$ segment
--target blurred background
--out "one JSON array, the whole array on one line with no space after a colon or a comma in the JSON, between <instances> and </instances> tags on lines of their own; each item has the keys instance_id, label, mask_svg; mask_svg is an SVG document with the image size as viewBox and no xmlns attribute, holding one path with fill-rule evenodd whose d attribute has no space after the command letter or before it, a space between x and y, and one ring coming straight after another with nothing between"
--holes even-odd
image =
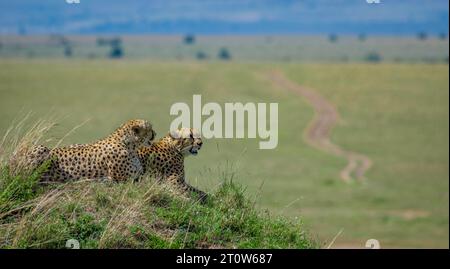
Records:
<instances>
[{"instance_id":1,"label":"blurred background","mask_svg":"<svg viewBox=\"0 0 450 269\"><path fill-rule=\"evenodd\" d=\"M169 115L170 106L178 101L192 105L192 94L202 94L202 102L279 102L279 144L275 150L259 150L257 139L208 139L198 156L187 159L187 178L193 184L205 189L213 189L225 178L233 178L247 187L262 208L303 221L313 235L326 244L338 234L333 248L364 247L366 239L378 239L382 248L449 248L449 171L448 167L449 77L448 0L351 0L347 1L191 0L181 1L121 0L0 0L0 134L4 134L11 125L31 110L34 119L57 115L60 124L50 134L61 138L76 125L88 121L64 140L66 144L85 143L106 135L129 118L145 118L152 122L160 137L165 134L173 117ZM307 131L320 109L306 97L285 83L299 87L305 87L321 97L337 114L337 121L328 136L335 145L366 157L373 164L362 178L352 174L350 180L343 180L341 174L349 159L308 143Z\"/></svg>"}]
</instances>

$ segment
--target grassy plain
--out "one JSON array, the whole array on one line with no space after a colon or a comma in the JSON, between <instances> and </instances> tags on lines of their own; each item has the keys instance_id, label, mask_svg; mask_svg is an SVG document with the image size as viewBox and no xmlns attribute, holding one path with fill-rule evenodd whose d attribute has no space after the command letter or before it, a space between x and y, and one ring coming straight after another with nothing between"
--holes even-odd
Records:
<instances>
[{"instance_id":1,"label":"grassy plain","mask_svg":"<svg viewBox=\"0 0 450 269\"><path fill-rule=\"evenodd\" d=\"M199 156L187 158L187 178L193 184L209 190L215 190L225 174L235 173L234 180L246 186L249 192L258 196L258 206L269 209L274 213L302 219L312 232L323 242L329 242L343 228L342 234L336 240L335 246L363 247L367 239L374 238L379 240L382 247L448 247L449 231L448 108L449 86L448 65L431 64L319 64L220 62L166 62L147 60L125 60L1 59L0 64L0 130L3 134L14 120L32 110L35 119L57 114L60 123L49 135L60 138L76 125L88 120L84 125L64 139L64 144L85 143L104 136L129 118L145 118L152 122L159 136L165 134L173 117L169 115L170 106L176 102L185 102L192 106L192 94L202 94L202 103L211 102L279 102L279 144L275 150L258 150L258 139L207 139ZM340 124L333 130L332 140L345 148L368 155L374 162L365 182L348 184L339 180L339 171L346 165L345 161L312 148L303 141L303 133L314 114L312 108L300 97L270 82L267 75L273 69L280 69L293 81L316 90L336 105L341 117Z\"/></svg>"},{"instance_id":2,"label":"grassy plain","mask_svg":"<svg viewBox=\"0 0 450 269\"><path fill-rule=\"evenodd\" d=\"M195 60L200 52L206 60L217 60L219 52L222 48L226 48L232 59L239 61L254 62L350 62L366 62L371 54L373 60L392 62L417 62L448 63L448 53L449 39L430 35L425 41L412 36L397 37L387 36L366 36L363 40L354 35L346 35L338 36L336 40L331 42L326 35L307 36L283 35L265 35L196 36L193 44L185 44L181 35L152 36L134 35L120 36L123 52L123 57L129 59L138 59L190 61ZM65 47L70 47L71 58L107 58L110 51L110 46L99 46L97 42L98 38L115 38L115 36L54 36L0 36L0 57L45 58L64 58Z\"/></svg>"}]
</instances>

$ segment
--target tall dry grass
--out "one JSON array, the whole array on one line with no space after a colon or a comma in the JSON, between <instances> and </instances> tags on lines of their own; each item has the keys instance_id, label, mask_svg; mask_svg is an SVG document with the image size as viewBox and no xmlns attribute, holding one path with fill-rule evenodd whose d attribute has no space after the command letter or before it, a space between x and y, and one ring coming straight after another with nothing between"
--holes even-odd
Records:
<instances>
[{"instance_id":1,"label":"tall dry grass","mask_svg":"<svg viewBox=\"0 0 450 269\"><path fill-rule=\"evenodd\" d=\"M30 121L31 113L28 113L24 118L17 123L10 126L4 134L0 143L0 165L3 167L8 166L9 173L13 175L17 175L28 170L28 161L27 156L33 149L35 147L41 144L46 144L52 141L54 139L46 137L48 133L56 124L53 119L39 119L30 125L28 122Z\"/></svg>"}]
</instances>

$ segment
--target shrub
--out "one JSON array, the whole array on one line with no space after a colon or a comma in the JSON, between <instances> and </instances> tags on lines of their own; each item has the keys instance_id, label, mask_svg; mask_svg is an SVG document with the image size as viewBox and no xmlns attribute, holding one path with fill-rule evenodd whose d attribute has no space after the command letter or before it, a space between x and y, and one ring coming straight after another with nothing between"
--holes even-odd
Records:
<instances>
[{"instance_id":1,"label":"shrub","mask_svg":"<svg viewBox=\"0 0 450 269\"><path fill-rule=\"evenodd\" d=\"M98 38L97 39L97 45L100 46L110 46L110 51L108 55L111 58L119 58L123 57L124 54L122 44L122 39L119 37L112 38L110 39L100 37Z\"/></svg>"},{"instance_id":2,"label":"shrub","mask_svg":"<svg viewBox=\"0 0 450 269\"><path fill-rule=\"evenodd\" d=\"M122 47L119 46L115 47L114 45L111 49L110 54L109 52L109 57L112 58L119 58L123 57L123 51Z\"/></svg>"},{"instance_id":3,"label":"shrub","mask_svg":"<svg viewBox=\"0 0 450 269\"><path fill-rule=\"evenodd\" d=\"M338 40L338 35L336 34L330 34L328 37L329 42L334 43L336 43Z\"/></svg>"},{"instance_id":4,"label":"shrub","mask_svg":"<svg viewBox=\"0 0 450 269\"><path fill-rule=\"evenodd\" d=\"M365 60L368 62L377 63L381 61L382 61L382 59L381 55L377 52L373 51L375 52L370 52L365 56Z\"/></svg>"},{"instance_id":5,"label":"shrub","mask_svg":"<svg viewBox=\"0 0 450 269\"><path fill-rule=\"evenodd\" d=\"M429 37L428 36L426 32L420 32L417 34L417 38L420 40L425 40Z\"/></svg>"},{"instance_id":6,"label":"shrub","mask_svg":"<svg viewBox=\"0 0 450 269\"><path fill-rule=\"evenodd\" d=\"M72 55L72 50L71 46L65 46L64 49L64 53L65 57L71 57Z\"/></svg>"},{"instance_id":7,"label":"shrub","mask_svg":"<svg viewBox=\"0 0 450 269\"><path fill-rule=\"evenodd\" d=\"M183 39L183 42L188 45L194 44L195 42L195 36L191 34L186 35Z\"/></svg>"},{"instance_id":8,"label":"shrub","mask_svg":"<svg viewBox=\"0 0 450 269\"><path fill-rule=\"evenodd\" d=\"M231 59L231 55L227 48L222 48L219 50L218 57L219 59L224 60L229 60Z\"/></svg>"}]
</instances>

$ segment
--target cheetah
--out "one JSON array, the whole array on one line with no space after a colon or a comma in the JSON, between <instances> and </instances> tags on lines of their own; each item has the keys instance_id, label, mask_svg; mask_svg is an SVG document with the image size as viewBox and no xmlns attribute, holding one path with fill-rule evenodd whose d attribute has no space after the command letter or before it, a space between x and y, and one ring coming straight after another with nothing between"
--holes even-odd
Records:
<instances>
[{"instance_id":1,"label":"cheetah","mask_svg":"<svg viewBox=\"0 0 450 269\"><path fill-rule=\"evenodd\" d=\"M137 180L142 173L142 167L136 150L143 145L150 145L153 141L156 135L151 125L148 121L137 119L126 122L107 137L91 144L78 144L65 147L50 149L44 146L36 146L27 156L29 164L34 167L41 165L44 161L49 160L50 164L48 170L41 175L41 182L62 182L70 180L76 180L84 178L89 179L105 179L117 181L124 181L128 179Z\"/></svg>"},{"instance_id":2,"label":"cheetah","mask_svg":"<svg viewBox=\"0 0 450 269\"><path fill-rule=\"evenodd\" d=\"M188 184L185 179L184 158L190 155L197 155L203 144L202 140L198 131L191 128L180 128L180 129L171 131L171 132L150 146L141 147L138 151L139 158L143 167L143 173L154 177L159 182L163 181L171 183L181 188L182 191L196 193L203 203L206 199L208 194Z\"/></svg>"}]
</instances>

